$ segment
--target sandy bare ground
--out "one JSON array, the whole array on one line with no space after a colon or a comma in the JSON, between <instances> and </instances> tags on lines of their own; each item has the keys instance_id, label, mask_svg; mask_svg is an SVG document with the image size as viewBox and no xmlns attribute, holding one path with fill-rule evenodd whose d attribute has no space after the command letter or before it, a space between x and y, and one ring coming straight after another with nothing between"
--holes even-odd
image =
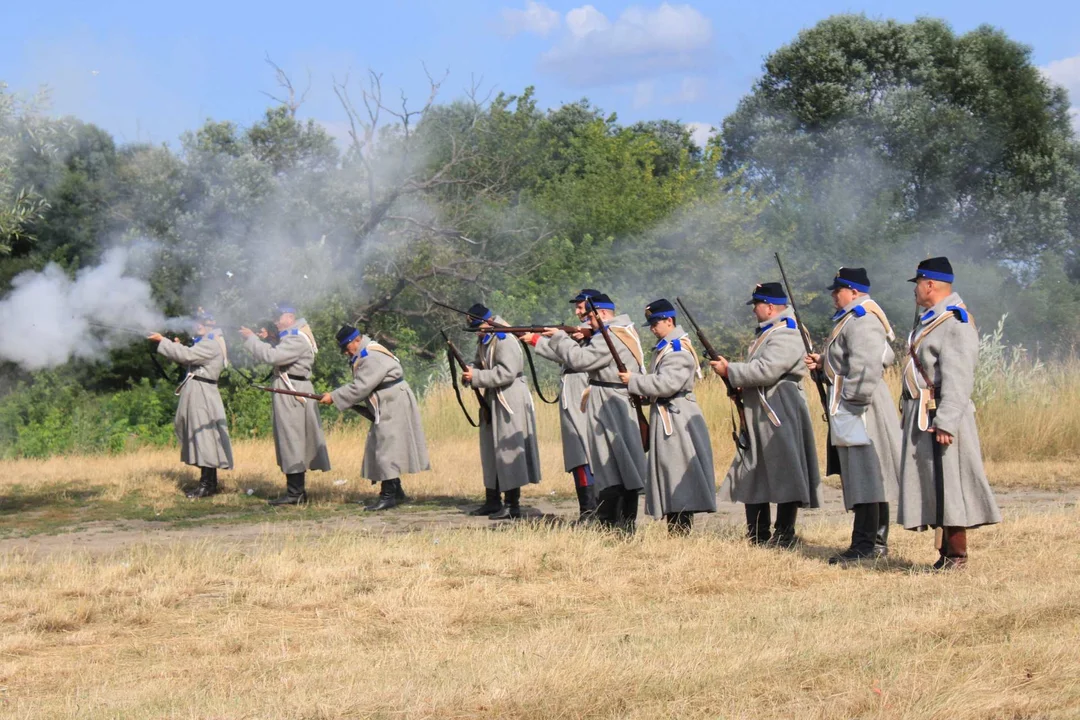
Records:
<instances>
[{"instance_id":1,"label":"sandy bare ground","mask_svg":"<svg viewBox=\"0 0 1080 720\"><path fill-rule=\"evenodd\" d=\"M355 514L342 518L307 520L302 517L303 510L284 509L297 514L296 520L269 522L229 522L225 514L221 523L205 523L192 527L171 527L167 524L138 520L92 522L70 532L0 539L0 553L15 551L36 554L77 551L109 553L137 545L164 546L182 542L211 541L231 546L259 543L275 538L318 537L340 532L356 532L370 535L485 528L496 530L506 528L508 523L493 522L484 517L472 517L467 514L475 505L432 509L406 508L376 514L364 512L358 504ZM1080 487L1065 487L1058 491L1035 489L998 489L996 496L1005 516L1058 511L1074 507L1080 499ZM532 498L523 505L529 521L554 524L568 523L576 518L577 507L574 501ZM842 525L851 521L844 511L840 490L822 485L823 504L820 509L801 512L801 525ZM720 502L717 513L707 516L697 515L695 528L699 532L716 532L743 523L742 505ZM642 514L639 521L643 525L653 521Z\"/></svg>"}]
</instances>

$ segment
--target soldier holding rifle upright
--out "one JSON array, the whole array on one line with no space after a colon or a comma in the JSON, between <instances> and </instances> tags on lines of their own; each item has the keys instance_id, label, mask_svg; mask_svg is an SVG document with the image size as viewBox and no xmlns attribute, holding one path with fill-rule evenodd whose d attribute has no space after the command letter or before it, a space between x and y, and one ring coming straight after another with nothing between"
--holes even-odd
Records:
<instances>
[{"instance_id":1,"label":"soldier holding rifle upright","mask_svg":"<svg viewBox=\"0 0 1080 720\"><path fill-rule=\"evenodd\" d=\"M572 475L579 504L579 521L588 521L592 519L596 510L596 497L593 476L588 457L588 420L583 406L588 388L588 374L575 371L564 365L561 376L561 386L559 402L561 435L565 470ZM584 289L570 301L577 316L583 323L587 322L586 300L600 294L598 290ZM535 346L537 355L562 364L548 343ZM571 338L581 344L588 340L584 332L571 333Z\"/></svg>"},{"instance_id":2,"label":"soldier holding rifle upright","mask_svg":"<svg viewBox=\"0 0 1080 720\"><path fill-rule=\"evenodd\" d=\"M804 345L784 288L780 283L765 283L756 285L749 303L758 322L756 338L749 348L746 362L731 362L722 357L710 363L715 372L743 391L743 399L748 417L749 447L738 449L721 490L721 495L745 505L749 539L755 545L769 544L789 549L797 543L795 529L798 507L820 507L819 491L820 475L809 411L801 383L807 372ZM770 503L777 503L775 529L770 537Z\"/></svg>"},{"instance_id":3,"label":"soldier holding rifle upright","mask_svg":"<svg viewBox=\"0 0 1080 720\"><path fill-rule=\"evenodd\" d=\"M885 313L870 296L870 280L865 269L841 267L829 287L836 311L832 318L834 325L820 353L807 355L805 362L811 371L821 369L829 386L829 459L827 474L840 473L845 507L854 513L850 547L829 559L830 565L886 555L890 518L889 503L897 500L900 457L900 433L896 405L883 378L885 368L893 364L895 357L889 343L895 336Z\"/></svg>"},{"instance_id":4,"label":"soldier holding rifle upright","mask_svg":"<svg viewBox=\"0 0 1080 720\"><path fill-rule=\"evenodd\" d=\"M202 498L214 495L218 491L217 470L233 468L233 459L225 412L217 384L221 374L228 364L227 348L221 333L215 329L213 314L199 308L194 318L194 338L191 346L184 345L177 340L170 340L157 333L149 334L148 339L157 343L157 352L168 359L186 367L186 374L175 392L179 397L174 425L175 433L181 449L181 462L200 468L201 476L198 488L186 494L190 498Z\"/></svg>"},{"instance_id":5,"label":"soldier holding rifle upright","mask_svg":"<svg viewBox=\"0 0 1080 720\"><path fill-rule=\"evenodd\" d=\"M270 505L294 505L307 503L305 476L308 470L328 471L331 467L323 434L317 404L307 398L274 394L272 400L272 416L277 463L286 476L287 490L286 495L270 500ZM267 333L261 333L262 339L245 326L238 330L244 339L244 345L257 362L275 366L272 388L309 393L314 392L310 377L318 346L305 319L298 319L296 309L291 303L281 302L275 308L278 343L275 347L265 341Z\"/></svg>"},{"instance_id":6,"label":"soldier holding rifle upright","mask_svg":"<svg viewBox=\"0 0 1080 720\"><path fill-rule=\"evenodd\" d=\"M417 401L404 375L400 361L391 351L350 325L344 325L337 333L336 340L343 353L349 358L353 381L329 393L323 394L320 402L344 410L366 402L371 424L365 446L361 475L373 484L380 483L380 493L376 502L364 509L371 511L381 511L395 507L407 499L401 484L401 475L421 472L431 469Z\"/></svg>"},{"instance_id":7,"label":"soldier holding rifle upright","mask_svg":"<svg viewBox=\"0 0 1080 720\"><path fill-rule=\"evenodd\" d=\"M694 513L716 511L716 491L710 435L694 392L695 380L701 376L698 358L687 333L676 322L676 309L667 299L658 299L645 308L646 321L657 340L652 366L648 374L620 373L619 377L631 393L648 398L651 404L650 423L651 428L648 485L646 493L646 512L654 518L665 517L670 533L685 535L691 532Z\"/></svg>"},{"instance_id":8,"label":"soldier holding rifle upright","mask_svg":"<svg viewBox=\"0 0 1080 720\"><path fill-rule=\"evenodd\" d=\"M494 520L521 518L520 498L522 486L541 481L540 458L536 435L536 421L532 397L524 376L524 350L515 337L496 329L506 323L481 304L474 304L468 311L470 325L482 331L478 334L475 362L463 371L462 382L482 391L489 422L481 422L479 438L485 489L485 503L470 514L487 515Z\"/></svg>"},{"instance_id":9,"label":"soldier holding rifle upright","mask_svg":"<svg viewBox=\"0 0 1080 720\"><path fill-rule=\"evenodd\" d=\"M639 494L646 486L648 472L641 432L629 391L619 378L616 360L600 331L604 323L613 338L613 346L624 366L633 374L645 372L641 344L632 321L626 314L616 316L614 302L604 293L586 299L597 312L589 314L589 322L595 333L583 345L559 328L546 328L543 334L528 333L522 337L546 357L553 356L571 371L588 373L588 387L581 403L588 417L588 456L598 497L597 517L601 523L633 532L635 528Z\"/></svg>"},{"instance_id":10,"label":"soldier holding rifle upright","mask_svg":"<svg viewBox=\"0 0 1080 720\"><path fill-rule=\"evenodd\" d=\"M946 257L935 257L920 262L913 281L916 305L924 309L910 335L903 375L903 435L898 522L909 530L941 529L941 543L935 569L946 570L961 567L967 563L966 529L999 522L1001 517L983 467L972 394L980 340L973 319L959 295L953 292L954 270Z\"/></svg>"}]
</instances>

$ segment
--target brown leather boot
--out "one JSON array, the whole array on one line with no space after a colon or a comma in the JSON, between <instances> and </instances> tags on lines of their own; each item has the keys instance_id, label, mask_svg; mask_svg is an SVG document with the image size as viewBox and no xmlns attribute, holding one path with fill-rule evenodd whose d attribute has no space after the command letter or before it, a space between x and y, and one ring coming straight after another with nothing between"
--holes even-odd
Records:
<instances>
[{"instance_id":1,"label":"brown leather boot","mask_svg":"<svg viewBox=\"0 0 1080 720\"><path fill-rule=\"evenodd\" d=\"M944 527L943 531L942 544L938 561L934 564L933 569L939 571L957 570L963 568L967 562L966 528L960 527Z\"/></svg>"}]
</instances>

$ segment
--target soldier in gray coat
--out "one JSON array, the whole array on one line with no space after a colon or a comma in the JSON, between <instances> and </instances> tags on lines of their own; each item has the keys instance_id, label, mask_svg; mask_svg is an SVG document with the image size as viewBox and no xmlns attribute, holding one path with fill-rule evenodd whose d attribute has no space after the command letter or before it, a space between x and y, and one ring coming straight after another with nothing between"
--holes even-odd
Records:
<instances>
[{"instance_id":1,"label":"soldier in gray coat","mask_svg":"<svg viewBox=\"0 0 1080 720\"><path fill-rule=\"evenodd\" d=\"M397 506L407 499L401 484L400 475L422 472L431 469L417 401L403 374L401 363L391 351L348 324L337 332L336 339L341 350L348 356L353 376L353 381L322 396L321 403L334 405L341 411L366 403L361 413L371 420L361 472L372 484L381 483L378 500L364 509L371 511L381 511Z\"/></svg>"},{"instance_id":2,"label":"soldier in gray coat","mask_svg":"<svg viewBox=\"0 0 1080 720\"><path fill-rule=\"evenodd\" d=\"M897 501L900 458L900 436L899 419L892 396L883 380L885 368L890 367L896 357L889 343L895 336L885 313L869 296L870 281L864 268L840 268L829 288L837 311L832 318L834 326L820 353L806 356L806 365L812 371L822 369L829 388L830 425L828 474L840 473L846 510L855 512L850 547L829 559L830 565L888 554L889 504Z\"/></svg>"},{"instance_id":3,"label":"soldier in gray coat","mask_svg":"<svg viewBox=\"0 0 1080 720\"><path fill-rule=\"evenodd\" d=\"M270 505L306 504L305 473L309 470L330 471L330 464L316 401L275 393L272 397L272 416L277 462L287 480L287 492L285 496L270 500ZM313 393L310 377L317 350L317 344L305 320L297 318L296 309L290 303L279 303L275 309L279 341L277 346L270 345L245 326L240 328L245 347L257 362L274 365L273 388Z\"/></svg>"},{"instance_id":4,"label":"soldier in gray coat","mask_svg":"<svg viewBox=\"0 0 1080 720\"><path fill-rule=\"evenodd\" d=\"M804 362L805 349L785 291L780 283L757 284L749 302L758 321L757 336L749 349L746 362L729 362L725 357L711 362L714 372L727 377L733 386L742 389L746 409L750 443L748 449L738 449L720 492L727 499L745 503L749 538L753 544L771 544L790 549L797 543L795 528L798 507L820 507L820 475L809 411L801 383L807 372ZM770 503L777 503L776 523L770 538Z\"/></svg>"},{"instance_id":5,"label":"soldier in gray coat","mask_svg":"<svg viewBox=\"0 0 1080 720\"><path fill-rule=\"evenodd\" d=\"M563 365L559 403L560 426L565 470L572 475L579 504L579 523L592 520L596 510L596 497L592 471L589 464L587 444L588 430L587 420L582 401L588 388L588 377L586 373L573 371ZM598 290L584 289L569 302L575 306L575 313L580 321L587 323L586 299L600 294ZM558 358L547 343L536 346L536 353L540 356L558 363ZM571 336L580 344L586 340L585 335L576 333Z\"/></svg>"},{"instance_id":6,"label":"soldier in gray coat","mask_svg":"<svg viewBox=\"0 0 1080 720\"><path fill-rule=\"evenodd\" d=\"M590 339L582 345L558 328L547 328L542 335L527 335L523 338L547 355L554 355L566 367L574 371L588 373L588 386L583 404L588 420L588 455L598 498L597 517L601 523L631 532L635 529L639 494L647 484L647 467L639 428L628 390L619 378L616 364L600 331L600 321L608 326L620 358L632 374L644 372L642 347L634 326L628 315L615 315L615 304L605 293L591 297L600 319L590 314L589 321L594 330Z\"/></svg>"},{"instance_id":7,"label":"soldier in gray coat","mask_svg":"<svg viewBox=\"0 0 1080 720\"><path fill-rule=\"evenodd\" d=\"M910 335L904 366L902 412L903 434L898 521L909 530L942 529L939 557L933 568L940 570L961 567L967 563L966 529L1001 522L1000 513L984 470L972 396L980 340L973 319L959 295L952 291L954 272L947 258L939 257L921 261L913 279L916 304L925 310Z\"/></svg>"},{"instance_id":8,"label":"soldier in gray coat","mask_svg":"<svg viewBox=\"0 0 1080 720\"><path fill-rule=\"evenodd\" d=\"M659 299L646 306L646 319L653 334L659 341L655 346L652 366L648 374L619 373L631 393L648 398L651 403L649 469L645 511L654 518L665 517L672 534L689 534L692 528L693 514L699 512L716 512L716 491L710 435L694 392L695 380L701 376L698 359L688 335L676 322L676 309L667 299Z\"/></svg>"},{"instance_id":9,"label":"soldier in gray coat","mask_svg":"<svg viewBox=\"0 0 1080 720\"><path fill-rule=\"evenodd\" d=\"M216 331L213 315L199 308L194 320L194 338L191 346L184 345L177 340L168 340L158 333L151 334L148 339L158 343L157 352L168 359L185 367L186 374L176 391L179 398L174 425L176 437L180 445L182 462L200 468L201 475L198 488L186 494L190 498L208 497L217 493L217 469L233 469L233 458L225 412L217 384L221 374L228 364L226 345L221 333Z\"/></svg>"},{"instance_id":10,"label":"soldier in gray coat","mask_svg":"<svg viewBox=\"0 0 1080 720\"><path fill-rule=\"evenodd\" d=\"M484 504L470 514L487 515L494 520L521 518L520 488L527 484L538 484L541 479L541 466L536 434L536 420L532 398L523 373L524 352L515 336L495 331L495 326L507 324L481 304L474 304L469 311L472 326L491 331L478 334L475 361L463 372L462 379L464 384L483 390L491 422L480 426L480 447L486 495ZM501 490L505 502L500 498Z\"/></svg>"}]
</instances>

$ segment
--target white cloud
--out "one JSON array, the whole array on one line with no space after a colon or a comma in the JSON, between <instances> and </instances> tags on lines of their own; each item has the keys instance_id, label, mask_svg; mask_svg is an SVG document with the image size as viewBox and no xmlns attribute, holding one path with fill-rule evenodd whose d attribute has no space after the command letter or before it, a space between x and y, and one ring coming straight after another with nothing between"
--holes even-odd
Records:
<instances>
[{"instance_id":1,"label":"white cloud","mask_svg":"<svg viewBox=\"0 0 1080 720\"><path fill-rule=\"evenodd\" d=\"M566 83L583 87L622 84L685 71L704 70L709 62L709 50L713 38L712 21L688 4L672 5L665 2L653 9L636 6L626 9L614 22L590 4L569 11L565 18L567 31L553 47L540 56L540 69L563 78Z\"/></svg>"},{"instance_id":2,"label":"white cloud","mask_svg":"<svg viewBox=\"0 0 1080 720\"><path fill-rule=\"evenodd\" d=\"M502 9L502 27L504 34L512 37L525 31L543 37L559 27L561 22L561 18L558 12L541 3L531 0L527 0L524 10L506 8Z\"/></svg>"},{"instance_id":3,"label":"white cloud","mask_svg":"<svg viewBox=\"0 0 1080 720\"><path fill-rule=\"evenodd\" d=\"M663 98L663 104L672 104L691 103L696 102L704 97L707 87L707 83L705 78L698 76L688 76L681 79L677 91Z\"/></svg>"},{"instance_id":4,"label":"white cloud","mask_svg":"<svg viewBox=\"0 0 1080 720\"><path fill-rule=\"evenodd\" d=\"M716 128L709 123L697 122L690 122L685 125L691 132L691 136L694 143L700 148L704 148L708 140L716 134Z\"/></svg>"},{"instance_id":5,"label":"white cloud","mask_svg":"<svg viewBox=\"0 0 1080 720\"><path fill-rule=\"evenodd\" d=\"M1041 69L1042 73L1050 82L1063 87L1068 91L1072 107L1070 111L1074 128L1080 133L1080 55L1060 60L1053 61Z\"/></svg>"}]
</instances>

